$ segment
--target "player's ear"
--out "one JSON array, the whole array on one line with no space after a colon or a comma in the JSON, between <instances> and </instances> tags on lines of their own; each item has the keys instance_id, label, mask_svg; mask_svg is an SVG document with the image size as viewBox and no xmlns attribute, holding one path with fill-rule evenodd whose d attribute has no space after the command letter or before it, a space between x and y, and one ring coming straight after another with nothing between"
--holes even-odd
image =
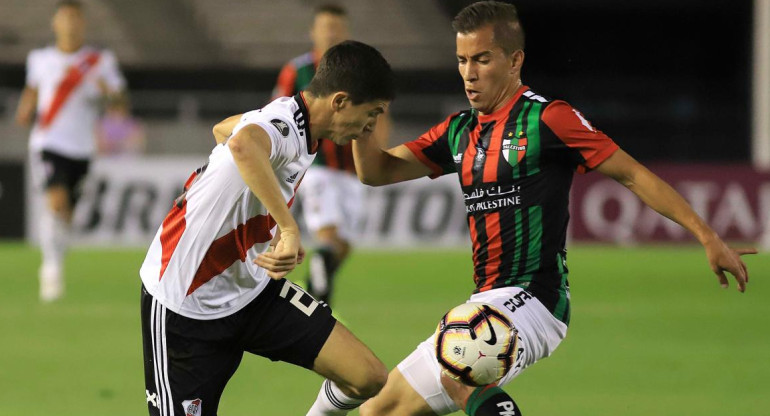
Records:
<instances>
[{"instance_id":1,"label":"player's ear","mask_svg":"<svg viewBox=\"0 0 770 416\"><path fill-rule=\"evenodd\" d=\"M349 95L345 92L340 91L333 94L331 100L332 108L335 112L344 109L348 105L349 101Z\"/></svg>"},{"instance_id":2,"label":"player's ear","mask_svg":"<svg viewBox=\"0 0 770 416\"><path fill-rule=\"evenodd\" d=\"M525 55L523 50L519 49L511 54L511 73L520 72L523 65Z\"/></svg>"}]
</instances>

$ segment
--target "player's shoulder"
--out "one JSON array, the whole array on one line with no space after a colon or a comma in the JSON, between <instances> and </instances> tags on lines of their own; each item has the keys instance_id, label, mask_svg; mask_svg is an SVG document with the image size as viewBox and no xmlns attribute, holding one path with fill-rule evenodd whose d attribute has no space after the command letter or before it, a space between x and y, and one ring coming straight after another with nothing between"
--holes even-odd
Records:
<instances>
[{"instance_id":1,"label":"player's shoulder","mask_svg":"<svg viewBox=\"0 0 770 416\"><path fill-rule=\"evenodd\" d=\"M28 54L28 59L32 60L36 60L43 59L48 56L50 56L56 53L56 47L52 45L47 45L32 49Z\"/></svg>"},{"instance_id":2,"label":"player's shoulder","mask_svg":"<svg viewBox=\"0 0 770 416\"><path fill-rule=\"evenodd\" d=\"M314 56L312 52L308 52L301 55L295 57L288 62L296 68L306 67L304 66L314 65Z\"/></svg>"},{"instance_id":3,"label":"player's shoulder","mask_svg":"<svg viewBox=\"0 0 770 416\"><path fill-rule=\"evenodd\" d=\"M545 95L539 93L530 88L522 93L522 98L530 102L536 103L540 103L546 105L546 106L555 101L559 101Z\"/></svg>"},{"instance_id":4,"label":"player's shoulder","mask_svg":"<svg viewBox=\"0 0 770 416\"><path fill-rule=\"evenodd\" d=\"M446 117L442 124L444 124L448 126L455 122L472 122L476 119L478 115L478 111L471 108L453 113Z\"/></svg>"},{"instance_id":5,"label":"player's shoulder","mask_svg":"<svg viewBox=\"0 0 770 416\"><path fill-rule=\"evenodd\" d=\"M92 47L93 51L100 54L99 55L103 58L101 59L105 59L117 60L116 55L113 50L109 49L110 48L98 47Z\"/></svg>"},{"instance_id":6,"label":"player's shoulder","mask_svg":"<svg viewBox=\"0 0 770 416\"><path fill-rule=\"evenodd\" d=\"M294 96L290 97L279 97L274 100L259 110L263 115L265 117L273 115L290 120L293 123L295 123L294 116L296 112L300 110L299 105Z\"/></svg>"},{"instance_id":7,"label":"player's shoulder","mask_svg":"<svg viewBox=\"0 0 770 416\"><path fill-rule=\"evenodd\" d=\"M529 89L522 94L522 98L532 104L540 104L540 118L547 123L559 118L566 113L572 113L574 110L572 106L562 99L547 96L531 89Z\"/></svg>"},{"instance_id":8,"label":"player's shoulder","mask_svg":"<svg viewBox=\"0 0 770 416\"><path fill-rule=\"evenodd\" d=\"M282 137L288 137L291 135L297 135L299 130L296 114L300 111L299 106L294 97L279 97L262 108L244 113L241 119L241 124L258 124L264 129L275 129Z\"/></svg>"}]
</instances>

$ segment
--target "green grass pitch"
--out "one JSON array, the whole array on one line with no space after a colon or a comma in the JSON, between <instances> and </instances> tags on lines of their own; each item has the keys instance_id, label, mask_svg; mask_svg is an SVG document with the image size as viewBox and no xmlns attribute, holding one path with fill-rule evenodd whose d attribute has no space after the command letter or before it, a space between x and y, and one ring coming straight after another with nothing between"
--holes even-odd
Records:
<instances>
[{"instance_id":1,"label":"green grass pitch","mask_svg":"<svg viewBox=\"0 0 770 416\"><path fill-rule=\"evenodd\" d=\"M708 268L702 250L694 247L622 248L599 246L574 246L569 255L573 316L568 337L551 358L540 361L507 386L526 415L640 415L730 415L751 416L770 415L770 255L747 257L751 278L747 293L721 289ZM67 261L68 286L65 300L42 306L37 300L38 251L21 244L0 243L1 283L0 304L0 415L141 415L146 413L141 352L138 269L144 254L143 250L74 249ZM432 332L443 312L466 299L472 289L470 256L468 251L356 252L339 276L335 309L355 332L390 368ZM311 372L248 355L225 391L220 408L221 415L303 415L314 399L322 379ZM291 276L299 282L304 275L304 268Z\"/></svg>"}]
</instances>

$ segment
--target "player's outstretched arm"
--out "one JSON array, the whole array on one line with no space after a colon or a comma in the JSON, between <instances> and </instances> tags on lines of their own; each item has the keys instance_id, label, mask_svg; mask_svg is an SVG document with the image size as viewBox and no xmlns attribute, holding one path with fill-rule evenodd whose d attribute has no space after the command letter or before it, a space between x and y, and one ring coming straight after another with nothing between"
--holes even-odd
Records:
<instances>
[{"instance_id":1,"label":"player's outstretched arm","mask_svg":"<svg viewBox=\"0 0 770 416\"><path fill-rule=\"evenodd\" d=\"M284 199L269 160L272 146L269 136L262 128L256 125L247 125L229 140L227 144L232 152L233 158L241 176L248 187L266 208L281 229L281 238L273 251L259 256L255 263L267 270L269 276L274 279L279 279L283 277L296 267L298 255L301 249L301 245L299 229Z\"/></svg>"},{"instance_id":2,"label":"player's outstretched arm","mask_svg":"<svg viewBox=\"0 0 770 416\"><path fill-rule=\"evenodd\" d=\"M38 90L35 88L27 86L24 89L20 97L15 119L17 124L23 127L28 127L32 122L37 104Z\"/></svg>"},{"instance_id":3,"label":"player's outstretched arm","mask_svg":"<svg viewBox=\"0 0 770 416\"><path fill-rule=\"evenodd\" d=\"M737 282L739 291L744 292L749 278L746 266L739 256L746 254L756 254L757 250L753 248L747 249L731 249L720 238L694 211L684 198L670 186L622 150L618 150L611 156L597 167L596 170L614 179L632 191L647 205L662 215L678 223L692 233L705 248L709 263L712 270L717 276L722 287L728 287L728 281L725 272L732 274Z\"/></svg>"},{"instance_id":4,"label":"player's outstretched arm","mask_svg":"<svg viewBox=\"0 0 770 416\"><path fill-rule=\"evenodd\" d=\"M217 144L224 143L231 135L233 130L240 120L242 115L241 113L237 115L231 116L215 125L212 131Z\"/></svg>"},{"instance_id":5,"label":"player's outstretched arm","mask_svg":"<svg viewBox=\"0 0 770 416\"><path fill-rule=\"evenodd\" d=\"M359 138L353 142L354 161L358 177L362 183L372 186L380 186L410 180L430 175L432 171L426 166L403 144L387 150L383 150L379 143L383 142L382 138L377 136L379 125L373 134Z\"/></svg>"}]
</instances>

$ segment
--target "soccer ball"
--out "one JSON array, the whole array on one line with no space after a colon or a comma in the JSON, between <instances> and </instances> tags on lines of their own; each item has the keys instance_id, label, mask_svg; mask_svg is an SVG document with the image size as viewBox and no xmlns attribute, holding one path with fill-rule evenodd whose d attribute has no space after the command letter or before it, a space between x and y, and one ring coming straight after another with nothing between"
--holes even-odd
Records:
<instances>
[{"instance_id":1,"label":"soccer ball","mask_svg":"<svg viewBox=\"0 0 770 416\"><path fill-rule=\"evenodd\" d=\"M474 386L481 386L497 382L510 370L513 363L518 339L516 329L506 315L490 304L475 302L470 302L457 306L446 313L439 323L435 335L436 357L446 375L467 385Z\"/></svg>"}]
</instances>

